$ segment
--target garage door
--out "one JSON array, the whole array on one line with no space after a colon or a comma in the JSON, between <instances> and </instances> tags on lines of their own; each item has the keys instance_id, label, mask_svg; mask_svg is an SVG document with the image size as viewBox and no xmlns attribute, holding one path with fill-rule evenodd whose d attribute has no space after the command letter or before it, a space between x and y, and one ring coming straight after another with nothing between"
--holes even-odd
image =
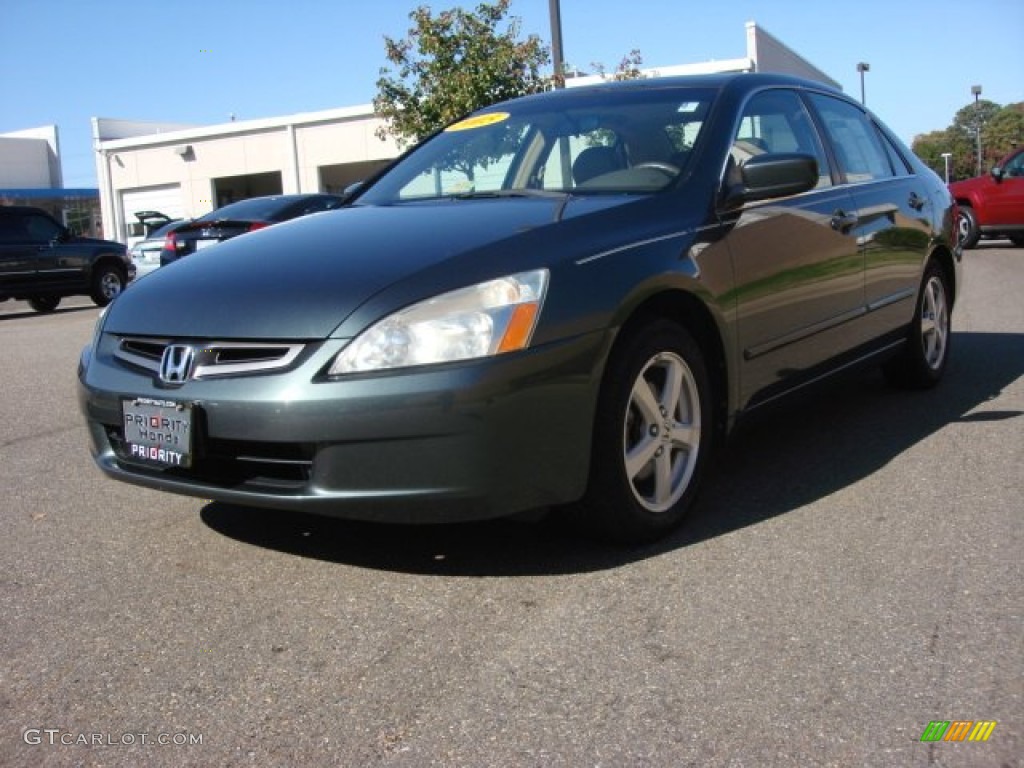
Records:
<instances>
[{"instance_id":1,"label":"garage door","mask_svg":"<svg viewBox=\"0 0 1024 768\"><path fill-rule=\"evenodd\" d=\"M160 186L121 191L123 218L125 225L125 242L130 246L144 237L145 232L136 215L137 212L150 211L163 213L172 219L183 217L182 195L179 183Z\"/></svg>"}]
</instances>

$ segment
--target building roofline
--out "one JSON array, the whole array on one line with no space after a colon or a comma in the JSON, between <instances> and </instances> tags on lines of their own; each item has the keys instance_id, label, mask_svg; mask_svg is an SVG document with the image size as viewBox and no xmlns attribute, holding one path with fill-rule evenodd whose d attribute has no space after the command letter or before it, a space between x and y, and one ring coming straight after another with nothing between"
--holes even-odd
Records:
<instances>
[{"instance_id":1,"label":"building roofline","mask_svg":"<svg viewBox=\"0 0 1024 768\"><path fill-rule=\"evenodd\" d=\"M158 144L170 144L215 137L221 137L277 129L283 129L289 126L304 126L337 121L374 117L373 104L364 104L355 106L266 118L237 121L158 132L117 139L100 139L94 135L95 149L111 151ZM93 118L94 132L98 121L105 118Z\"/></svg>"}]
</instances>

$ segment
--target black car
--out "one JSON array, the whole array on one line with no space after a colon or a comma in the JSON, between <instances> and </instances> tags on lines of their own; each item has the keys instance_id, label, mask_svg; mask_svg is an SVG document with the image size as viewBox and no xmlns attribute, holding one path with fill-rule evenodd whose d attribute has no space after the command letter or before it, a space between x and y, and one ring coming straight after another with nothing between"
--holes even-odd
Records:
<instances>
[{"instance_id":1,"label":"black car","mask_svg":"<svg viewBox=\"0 0 1024 768\"><path fill-rule=\"evenodd\" d=\"M305 215L339 207L343 201L343 197L327 194L293 194L249 198L226 205L174 229L167 234L160 255L160 266L165 265L198 250L249 232Z\"/></svg>"},{"instance_id":2,"label":"black car","mask_svg":"<svg viewBox=\"0 0 1024 768\"><path fill-rule=\"evenodd\" d=\"M111 241L75 236L46 212L38 208L19 206L0 206L0 301L12 298L27 301L34 310L42 312L51 311L57 307L62 297L88 294L97 305L105 306L118 296L135 274L135 268L128 256L124 245Z\"/></svg>"},{"instance_id":3,"label":"black car","mask_svg":"<svg viewBox=\"0 0 1024 768\"><path fill-rule=\"evenodd\" d=\"M562 508L602 535L620 541L647 541L674 528L692 505L716 448L740 416L855 364L878 364L900 386L931 387L943 377L949 359L951 311L961 284L961 253L953 235L953 203L947 187L859 103L822 84L766 73L636 81L562 90L495 105L446 127L359 190L345 208L273 227L189 258L138 283L107 311L79 364L80 398L99 468L116 479L207 499L377 521L430 522L504 515L538 507Z\"/></svg>"}]
</instances>

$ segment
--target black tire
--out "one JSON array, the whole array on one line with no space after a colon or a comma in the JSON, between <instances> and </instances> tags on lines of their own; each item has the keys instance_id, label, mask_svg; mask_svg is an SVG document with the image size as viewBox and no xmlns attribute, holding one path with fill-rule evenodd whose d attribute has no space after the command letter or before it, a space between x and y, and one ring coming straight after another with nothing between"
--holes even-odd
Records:
<instances>
[{"instance_id":1,"label":"black tire","mask_svg":"<svg viewBox=\"0 0 1024 768\"><path fill-rule=\"evenodd\" d=\"M703 352L686 330L670 321L656 321L629 334L617 344L606 369L595 419L589 484L586 495L574 512L578 520L592 535L621 544L645 543L662 537L679 525L693 503L710 457L714 435L711 387Z\"/></svg>"},{"instance_id":2,"label":"black tire","mask_svg":"<svg viewBox=\"0 0 1024 768\"><path fill-rule=\"evenodd\" d=\"M1016 247L1024 247L1024 235L1018 234L1012 234L1008 236L1012 243Z\"/></svg>"},{"instance_id":3,"label":"black tire","mask_svg":"<svg viewBox=\"0 0 1024 768\"><path fill-rule=\"evenodd\" d=\"M107 305L112 301L125 289L125 274L115 266L108 264L103 264L98 267L93 276L91 294L91 298L96 305L103 307Z\"/></svg>"},{"instance_id":4,"label":"black tire","mask_svg":"<svg viewBox=\"0 0 1024 768\"><path fill-rule=\"evenodd\" d=\"M31 308L37 312L46 313L54 311L59 304L61 299L59 296L38 296L34 297L30 297L27 301Z\"/></svg>"},{"instance_id":5,"label":"black tire","mask_svg":"<svg viewBox=\"0 0 1024 768\"><path fill-rule=\"evenodd\" d=\"M904 347L900 355L885 365L884 371L890 383L904 388L923 389L935 386L942 379L948 364L952 337L951 330L951 313L952 305L947 274L936 261L932 260L927 265L917 299L915 313Z\"/></svg>"},{"instance_id":6,"label":"black tire","mask_svg":"<svg viewBox=\"0 0 1024 768\"><path fill-rule=\"evenodd\" d=\"M958 242L963 249L972 249L978 244L981 235L977 220L976 214L970 206L966 205L958 206L958 212L956 224Z\"/></svg>"}]
</instances>

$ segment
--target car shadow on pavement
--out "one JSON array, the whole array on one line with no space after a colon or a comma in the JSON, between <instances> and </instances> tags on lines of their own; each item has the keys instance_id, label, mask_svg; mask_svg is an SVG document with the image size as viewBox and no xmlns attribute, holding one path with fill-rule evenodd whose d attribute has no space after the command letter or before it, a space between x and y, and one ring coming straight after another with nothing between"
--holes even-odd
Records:
<instances>
[{"instance_id":1,"label":"car shadow on pavement","mask_svg":"<svg viewBox=\"0 0 1024 768\"><path fill-rule=\"evenodd\" d=\"M611 546L585 538L555 514L538 520L510 519L461 524L418 526L359 523L311 515L209 503L201 512L204 523L221 534L253 545L332 562L392 571L465 577L547 575L605 570L688 546L776 517L821 499L869 476L906 450L951 423L1011 419L1024 414L987 407L1006 387L1024 374L1024 334L960 333L953 334L953 358L944 383L926 392L908 392L890 388L876 368L840 378L749 417L732 436L690 517L680 530L657 544L629 548Z\"/></svg>"},{"instance_id":2,"label":"car shadow on pavement","mask_svg":"<svg viewBox=\"0 0 1024 768\"><path fill-rule=\"evenodd\" d=\"M19 310L14 310L10 312L0 312L0 321L5 321L33 317L41 317L68 314L99 309L94 305L85 305L81 306L59 307L50 311L41 313L31 309Z\"/></svg>"}]
</instances>

